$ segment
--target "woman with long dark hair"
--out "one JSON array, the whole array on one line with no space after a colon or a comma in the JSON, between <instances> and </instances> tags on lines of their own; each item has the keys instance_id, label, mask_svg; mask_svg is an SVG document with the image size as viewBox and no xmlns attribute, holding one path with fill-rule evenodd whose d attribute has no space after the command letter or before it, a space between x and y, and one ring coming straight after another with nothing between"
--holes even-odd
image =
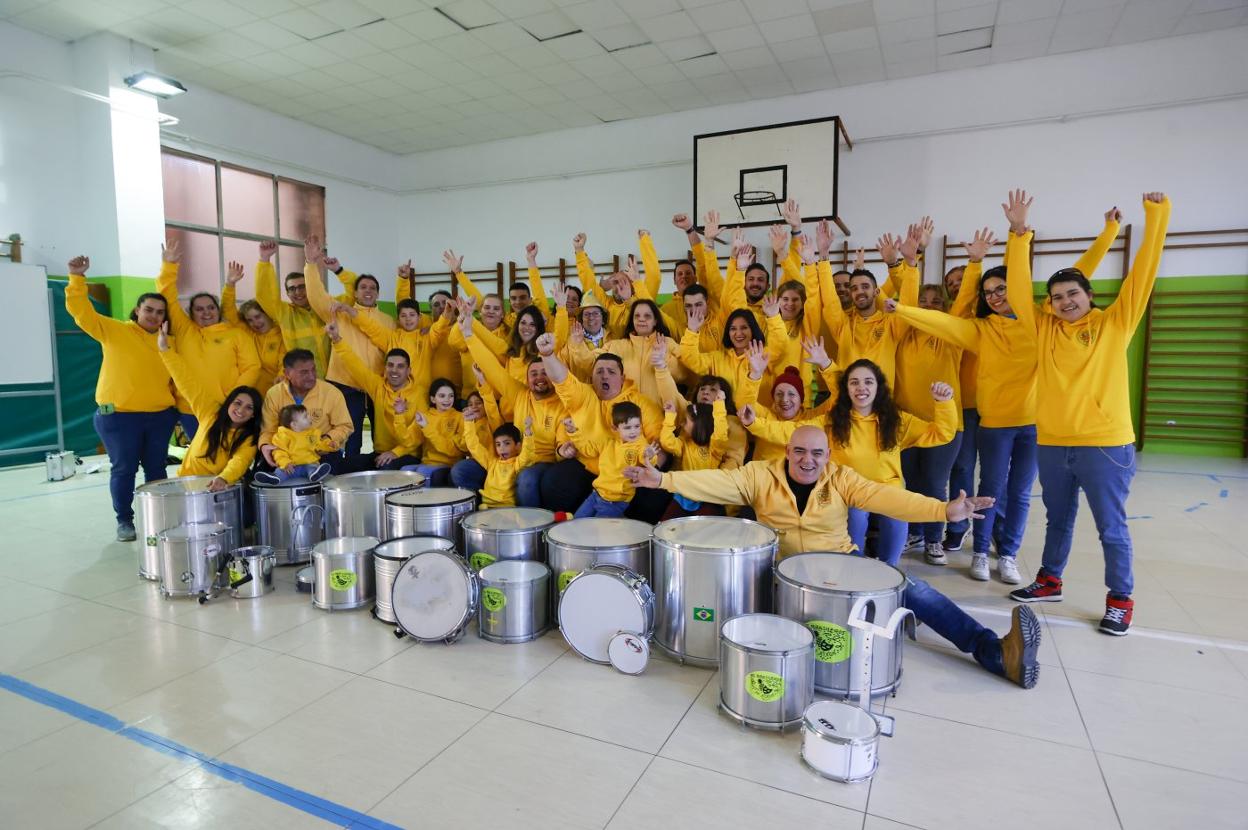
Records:
<instances>
[{"instance_id":1,"label":"woman with long dark hair","mask_svg":"<svg viewBox=\"0 0 1248 830\"><path fill-rule=\"evenodd\" d=\"M625 377L633 382L641 393L648 398L658 401L669 398L656 376L656 369L652 357L656 350L662 353L662 365L666 367L674 382L681 383L687 379L687 372L676 356L678 347L657 304L652 299L640 298L631 302L623 338L605 341L599 349L588 349L578 344L569 349L575 357L574 365L577 369L587 371L597 354L605 352L617 355L623 363Z\"/></svg>"},{"instance_id":2,"label":"woman with long dark hair","mask_svg":"<svg viewBox=\"0 0 1248 830\"><path fill-rule=\"evenodd\" d=\"M747 382L750 370L749 351L752 342L766 345L770 367L774 370L777 363L783 356L788 337L779 313L781 304L773 294L764 299L762 306L767 319L767 334L761 330L752 311L747 308L738 308L727 314L722 335L722 349L712 352L701 352L698 333L706 320L704 311L696 310L687 317L688 327L680 343L680 361L690 370L700 375L713 374L727 379L733 389L738 407L757 401L758 385Z\"/></svg>"}]
</instances>

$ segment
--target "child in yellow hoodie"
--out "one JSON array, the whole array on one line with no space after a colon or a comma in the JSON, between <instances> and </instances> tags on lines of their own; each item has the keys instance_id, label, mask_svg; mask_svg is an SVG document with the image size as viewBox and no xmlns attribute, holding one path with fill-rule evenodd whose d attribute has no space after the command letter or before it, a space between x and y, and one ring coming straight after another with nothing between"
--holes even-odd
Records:
<instances>
[{"instance_id":1,"label":"child in yellow hoodie","mask_svg":"<svg viewBox=\"0 0 1248 830\"><path fill-rule=\"evenodd\" d=\"M335 449L332 443L314 428L311 415L306 407L298 404L284 406L279 414L279 427L273 438L275 468L273 472L257 472L254 479L265 484L278 484L297 477L305 477L316 483L331 473L330 465L320 461L320 456Z\"/></svg>"},{"instance_id":2,"label":"child in yellow hoodie","mask_svg":"<svg viewBox=\"0 0 1248 830\"><path fill-rule=\"evenodd\" d=\"M481 491L481 509L515 506L515 483L519 472L534 461L532 419L526 419L523 441L518 429L511 423L503 424L493 430L493 452L486 448L479 438L473 422L478 419L474 413L464 416L469 426L464 432L465 441L473 459L488 471Z\"/></svg>"},{"instance_id":3,"label":"child in yellow hoodie","mask_svg":"<svg viewBox=\"0 0 1248 830\"><path fill-rule=\"evenodd\" d=\"M647 443L642 430L642 412L637 404L627 401L614 404L612 410L613 429L616 436L596 445L587 436L578 440L577 448L580 453L598 456L599 474L593 483L593 491L575 512L574 518L595 517L621 517L627 509L635 492L635 487L624 475L624 469L642 464L653 452Z\"/></svg>"},{"instance_id":4,"label":"child in yellow hoodie","mask_svg":"<svg viewBox=\"0 0 1248 830\"><path fill-rule=\"evenodd\" d=\"M665 416L664 428L660 438L660 446L676 460L672 468L683 470L718 469L729 447L729 435L725 391L718 389L713 403L709 405L701 403L689 404L683 426L676 426L677 409L674 401L669 400L664 402ZM722 506L694 501L676 494L662 518L664 520L691 515L724 515Z\"/></svg>"}]
</instances>

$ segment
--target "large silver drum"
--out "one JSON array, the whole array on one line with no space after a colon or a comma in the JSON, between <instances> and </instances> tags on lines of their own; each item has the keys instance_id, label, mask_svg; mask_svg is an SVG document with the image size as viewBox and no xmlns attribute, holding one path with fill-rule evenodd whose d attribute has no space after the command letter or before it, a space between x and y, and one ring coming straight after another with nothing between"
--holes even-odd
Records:
<instances>
[{"instance_id":1,"label":"large silver drum","mask_svg":"<svg viewBox=\"0 0 1248 830\"><path fill-rule=\"evenodd\" d=\"M906 577L900 570L883 562L854 554L817 552L793 555L781 560L775 567L775 609L777 614L805 624L815 637L815 688L822 694L843 698L857 695L862 681L850 669L853 650L861 647L862 632L847 626L850 609L858 598L867 597L874 605L873 620L882 625L902 603ZM897 688L901 674L903 637L890 638L876 637L873 641L871 694L875 696L889 694Z\"/></svg>"},{"instance_id":2,"label":"large silver drum","mask_svg":"<svg viewBox=\"0 0 1248 830\"><path fill-rule=\"evenodd\" d=\"M551 511L539 508L517 507L506 507L480 511L466 516L461 521L464 537L463 552L470 566L477 571L498 560L507 559L520 559L544 561L542 542L543 532L554 523L554 515Z\"/></svg>"},{"instance_id":3,"label":"large silver drum","mask_svg":"<svg viewBox=\"0 0 1248 830\"><path fill-rule=\"evenodd\" d=\"M400 491L386 496L385 503L388 538L423 535L440 536L454 541L457 549L463 551L464 540L460 522L462 517L474 511L476 506L476 494L469 490L451 487L440 487Z\"/></svg>"},{"instance_id":4,"label":"large silver drum","mask_svg":"<svg viewBox=\"0 0 1248 830\"><path fill-rule=\"evenodd\" d=\"M358 537L341 537L325 540L317 544L312 552L313 572L313 603L316 607L328 610L347 610L361 607L372 601L375 595L375 576L372 558L374 548L380 543L376 537L362 536Z\"/></svg>"},{"instance_id":5,"label":"large silver drum","mask_svg":"<svg viewBox=\"0 0 1248 830\"><path fill-rule=\"evenodd\" d=\"M162 480L142 485L136 490L137 502L138 534L142 555L139 576L157 582L161 577L160 565L159 534L164 530L184 524L219 522L230 528L229 549L240 546L242 542L242 488L240 484L234 484L219 492L212 492L207 489L214 476L188 476Z\"/></svg>"},{"instance_id":6,"label":"large silver drum","mask_svg":"<svg viewBox=\"0 0 1248 830\"><path fill-rule=\"evenodd\" d=\"M202 599L217 595L221 566L227 553L232 530L220 521L181 525L161 531L159 537L161 591L166 598L181 596L198 596Z\"/></svg>"},{"instance_id":7,"label":"large silver drum","mask_svg":"<svg viewBox=\"0 0 1248 830\"><path fill-rule=\"evenodd\" d=\"M616 564L642 576L648 581L651 573L651 525L641 521L619 518L581 518L553 525L545 533L547 560L556 584L551 593L553 621L557 622L559 599L571 580L579 574L600 564Z\"/></svg>"},{"instance_id":8,"label":"large silver drum","mask_svg":"<svg viewBox=\"0 0 1248 830\"><path fill-rule=\"evenodd\" d=\"M324 538L324 503L321 483L298 480L278 484L268 485L253 481L251 486L256 516L258 543L272 547L276 555L276 564L283 565L309 562L312 548Z\"/></svg>"},{"instance_id":9,"label":"large silver drum","mask_svg":"<svg viewBox=\"0 0 1248 830\"><path fill-rule=\"evenodd\" d=\"M656 597L657 622L653 639L663 651L683 662L704 666L716 666L719 659L719 631L726 620L744 613L771 611L771 562L778 547L778 535L770 528L750 520L709 516L692 516L665 521L654 528L652 540L652 583Z\"/></svg>"},{"instance_id":10,"label":"large silver drum","mask_svg":"<svg viewBox=\"0 0 1248 830\"><path fill-rule=\"evenodd\" d=\"M547 630L550 569L543 563L527 560L500 560L482 569L478 574L480 589L480 601L478 611L478 633L481 638L498 643L523 643L537 638Z\"/></svg>"},{"instance_id":11,"label":"large silver drum","mask_svg":"<svg viewBox=\"0 0 1248 830\"><path fill-rule=\"evenodd\" d=\"M770 614L747 614L729 619L722 627L720 646L720 708L737 722L758 728L782 730L799 724L814 698L814 638L808 629L793 620Z\"/></svg>"},{"instance_id":12,"label":"large silver drum","mask_svg":"<svg viewBox=\"0 0 1248 830\"><path fill-rule=\"evenodd\" d=\"M373 616L380 621L391 624L397 623L392 603L392 594L395 578L406 561L418 553L436 550L454 554L454 544L451 540L436 536L423 535L397 538L382 542L374 549L375 585L376 595Z\"/></svg>"},{"instance_id":13,"label":"large silver drum","mask_svg":"<svg viewBox=\"0 0 1248 830\"><path fill-rule=\"evenodd\" d=\"M371 470L332 476L322 482L325 507L326 538L361 536L384 537L387 530L385 505L386 495L420 486L425 480L423 475L414 471L392 470Z\"/></svg>"}]
</instances>

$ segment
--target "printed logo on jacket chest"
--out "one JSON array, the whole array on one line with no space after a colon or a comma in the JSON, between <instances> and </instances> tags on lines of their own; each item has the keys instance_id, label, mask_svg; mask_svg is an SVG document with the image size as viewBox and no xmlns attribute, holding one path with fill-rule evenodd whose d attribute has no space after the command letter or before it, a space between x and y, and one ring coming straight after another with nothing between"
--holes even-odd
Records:
<instances>
[{"instance_id":1,"label":"printed logo on jacket chest","mask_svg":"<svg viewBox=\"0 0 1248 830\"><path fill-rule=\"evenodd\" d=\"M1091 328L1084 328L1079 331L1076 336L1076 340L1084 347L1089 347L1093 345L1096 339L1095 334Z\"/></svg>"},{"instance_id":2,"label":"printed logo on jacket chest","mask_svg":"<svg viewBox=\"0 0 1248 830\"><path fill-rule=\"evenodd\" d=\"M826 507L832 502L831 487L831 483L829 482L819 489L816 498L817 504L821 507Z\"/></svg>"}]
</instances>

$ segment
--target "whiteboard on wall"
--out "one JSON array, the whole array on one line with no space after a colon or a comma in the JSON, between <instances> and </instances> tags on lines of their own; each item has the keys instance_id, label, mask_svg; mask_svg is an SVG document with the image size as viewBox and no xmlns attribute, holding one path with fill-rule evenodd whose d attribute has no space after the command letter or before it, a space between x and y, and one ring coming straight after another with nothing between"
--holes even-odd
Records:
<instances>
[{"instance_id":1,"label":"whiteboard on wall","mask_svg":"<svg viewBox=\"0 0 1248 830\"><path fill-rule=\"evenodd\" d=\"M849 230L840 218L837 194L840 139L849 140L838 115L825 118L698 135L694 136L694 198L695 222L701 224L709 210L718 210L722 227L744 227L783 223L781 208L786 200L795 199L801 208L803 221L811 222L826 218L836 222L848 236Z\"/></svg>"},{"instance_id":2,"label":"whiteboard on wall","mask_svg":"<svg viewBox=\"0 0 1248 830\"><path fill-rule=\"evenodd\" d=\"M52 351L47 276L44 268L40 266L0 262L0 296L5 297L6 313L0 327L0 353L6 357L0 362L0 385L52 383L53 379Z\"/></svg>"}]
</instances>

